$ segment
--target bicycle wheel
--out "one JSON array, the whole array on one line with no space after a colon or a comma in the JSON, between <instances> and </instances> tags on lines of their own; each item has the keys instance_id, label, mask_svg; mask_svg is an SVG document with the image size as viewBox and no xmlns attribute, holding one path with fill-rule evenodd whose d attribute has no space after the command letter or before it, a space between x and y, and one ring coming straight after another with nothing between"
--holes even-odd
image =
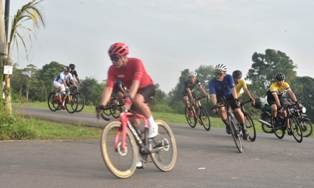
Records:
<instances>
[{"instance_id":1,"label":"bicycle wheel","mask_svg":"<svg viewBox=\"0 0 314 188\"><path fill-rule=\"evenodd\" d=\"M193 110L190 109L186 107L185 110L185 117L188 124L191 128L195 128L197 123L197 118Z\"/></svg>"},{"instance_id":2,"label":"bicycle wheel","mask_svg":"<svg viewBox=\"0 0 314 188\"><path fill-rule=\"evenodd\" d=\"M78 101L77 104L78 104L77 107L76 112L80 112L84 109L85 105L85 97L81 95L79 94L81 93L76 93L75 96L76 96Z\"/></svg>"},{"instance_id":3,"label":"bicycle wheel","mask_svg":"<svg viewBox=\"0 0 314 188\"><path fill-rule=\"evenodd\" d=\"M284 137L285 133L285 128L281 128L283 127L279 128L274 128L273 133L274 131L275 136L279 139L282 139Z\"/></svg>"},{"instance_id":4,"label":"bicycle wheel","mask_svg":"<svg viewBox=\"0 0 314 188\"><path fill-rule=\"evenodd\" d=\"M167 123L161 120L156 120L156 122L159 127L159 134L154 138L154 142L155 144L152 151L151 156L152 160L156 167L162 171L166 172L167 171L171 171L175 166L177 158L177 147L175 138L173 133L171 129Z\"/></svg>"},{"instance_id":5,"label":"bicycle wheel","mask_svg":"<svg viewBox=\"0 0 314 188\"><path fill-rule=\"evenodd\" d=\"M290 122L289 120L290 123L292 134L295 140L299 143L301 143L303 139L303 132L300 126L299 122L297 118L290 118Z\"/></svg>"},{"instance_id":6,"label":"bicycle wheel","mask_svg":"<svg viewBox=\"0 0 314 188\"><path fill-rule=\"evenodd\" d=\"M119 178L127 178L133 175L136 169L136 163L139 159L138 155L139 151L135 140L132 134L129 129L127 130L126 147L126 151L122 151L122 146L121 142L119 142L116 150L115 145L115 140L121 126L121 123L118 121L112 121L111 123L107 124L102 133L100 144L101 154L105 164L109 171L114 175Z\"/></svg>"},{"instance_id":7,"label":"bicycle wheel","mask_svg":"<svg viewBox=\"0 0 314 188\"><path fill-rule=\"evenodd\" d=\"M203 126L206 131L209 131L211 127L210 117L208 112L206 108L201 107L200 109L200 113L199 120L200 124Z\"/></svg>"},{"instance_id":8,"label":"bicycle wheel","mask_svg":"<svg viewBox=\"0 0 314 188\"><path fill-rule=\"evenodd\" d=\"M261 126L263 131L266 133L273 133L273 131L272 127L262 122L261 121ZM262 120L266 122L271 122L271 118L268 114L264 113L263 112L261 116L261 120Z\"/></svg>"},{"instance_id":9,"label":"bicycle wheel","mask_svg":"<svg viewBox=\"0 0 314 188\"><path fill-rule=\"evenodd\" d=\"M57 97L55 92L51 92L48 97L48 106L51 111L54 112L58 109L58 102L56 97Z\"/></svg>"},{"instance_id":10,"label":"bicycle wheel","mask_svg":"<svg viewBox=\"0 0 314 188\"><path fill-rule=\"evenodd\" d=\"M249 114L245 114L245 123L246 129L249 135L249 137L248 137L251 142L254 142L256 138L256 130L254 122Z\"/></svg>"},{"instance_id":11,"label":"bicycle wheel","mask_svg":"<svg viewBox=\"0 0 314 188\"><path fill-rule=\"evenodd\" d=\"M65 102L65 108L68 113L72 113L76 112L78 105L78 100L75 94L74 96L71 95L66 95Z\"/></svg>"},{"instance_id":12,"label":"bicycle wheel","mask_svg":"<svg viewBox=\"0 0 314 188\"><path fill-rule=\"evenodd\" d=\"M312 133L313 131L313 127L311 121L307 119L301 119L300 124L301 129L303 133L303 137L309 137Z\"/></svg>"},{"instance_id":13,"label":"bicycle wheel","mask_svg":"<svg viewBox=\"0 0 314 188\"><path fill-rule=\"evenodd\" d=\"M239 126L232 120L230 116L227 118L230 120L228 120L231 132L231 134L237 149L239 153L242 153L243 152L242 135L240 135L240 133Z\"/></svg>"}]
</instances>

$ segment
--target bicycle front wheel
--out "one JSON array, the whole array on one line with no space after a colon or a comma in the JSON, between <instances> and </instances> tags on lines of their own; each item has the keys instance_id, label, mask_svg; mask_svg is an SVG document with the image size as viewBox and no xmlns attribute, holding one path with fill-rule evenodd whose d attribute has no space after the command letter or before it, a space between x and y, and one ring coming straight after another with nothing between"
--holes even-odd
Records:
<instances>
[{"instance_id":1,"label":"bicycle front wheel","mask_svg":"<svg viewBox=\"0 0 314 188\"><path fill-rule=\"evenodd\" d=\"M103 159L106 166L110 172L114 175L119 178L127 178L133 175L136 169L136 163L139 159L138 156L139 150L133 135L128 128L126 142L126 148L123 152L121 140L117 143L117 147L115 148L116 143L115 142L116 137L120 132L121 123L118 121L113 121L107 125L103 130L100 143L101 153ZM122 139L122 134L121 137Z\"/></svg>"},{"instance_id":2,"label":"bicycle front wheel","mask_svg":"<svg viewBox=\"0 0 314 188\"><path fill-rule=\"evenodd\" d=\"M256 138L256 130L255 125L250 115L248 114L246 114L245 117L245 124L246 130L247 130L249 135L248 139L252 142L254 142Z\"/></svg>"},{"instance_id":3,"label":"bicycle front wheel","mask_svg":"<svg viewBox=\"0 0 314 188\"><path fill-rule=\"evenodd\" d=\"M301 143L303 139L303 132L301 127L300 126L299 122L297 118L290 118L290 122L289 120L290 123L292 134L295 140L299 143Z\"/></svg>"},{"instance_id":4,"label":"bicycle front wheel","mask_svg":"<svg viewBox=\"0 0 314 188\"><path fill-rule=\"evenodd\" d=\"M308 119L301 119L300 122L300 126L303 133L303 137L308 137L312 134L313 130L313 127L311 121Z\"/></svg>"},{"instance_id":5,"label":"bicycle front wheel","mask_svg":"<svg viewBox=\"0 0 314 188\"><path fill-rule=\"evenodd\" d=\"M239 127L229 116L229 124L231 132L231 134L237 149L239 153L242 153L243 152L242 135L240 133Z\"/></svg>"},{"instance_id":6,"label":"bicycle front wheel","mask_svg":"<svg viewBox=\"0 0 314 188\"><path fill-rule=\"evenodd\" d=\"M78 101L77 102L78 105L77 106L76 112L80 112L84 109L85 105L85 97L83 96L79 93L78 93L75 95Z\"/></svg>"},{"instance_id":7,"label":"bicycle front wheel","mask_svg":"<svg viewBox=\"0 0 314 188\"><path fill-rule=\"evenodd\" d=\"M54 112L58 109L58 102L56 94L57 93L51 92L48 97L48 106L51 111Z\"/></svg>"},{"instance_id":8,"label":"bicycle front wheel","mask_svg":"<svg viewBox=\"0 0 314 188\"><path fill-rule=\"evenodd\" d=\"M167 123L161 120L156 120L156 122L158 126L159 134L152 140L154 141L153 150L151 154L151 157L153 162L156 166L158 168L162 171L167 172L167 171L171 171L175 166L177 158L177 147L175 138L173 133L171 129Z\"/></svg>"},{"instance_id":9,"label":"bicycle front wheel","mask_svg":"<svg viewBox=\"0 0 314 188\"><path fill-rule=\"evenodd\" d=\"M76 112L78 105L78 100L76 95L66 95L65 104L65 108L68 113L72 113Z\"/></svg>"},{"instance_id":10,"label":"bicycle front wheel","mask_svg":"<svg viewBox=\"0 0 314 188\"><path fill-rule=\"evenodd\" d=\"M185 117L188 124L191 128L195 128L197 123L197 119L195 114L193 110L186 107L185 110Z\"/></svg>"}]
</instances>

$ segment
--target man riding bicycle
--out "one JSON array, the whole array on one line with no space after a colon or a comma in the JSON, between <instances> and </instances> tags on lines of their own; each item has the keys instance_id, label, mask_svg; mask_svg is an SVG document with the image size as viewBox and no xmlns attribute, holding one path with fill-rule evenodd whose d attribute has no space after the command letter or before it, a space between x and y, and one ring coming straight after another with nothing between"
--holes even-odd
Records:
<instances>
[{"instance_id":1,"label":"man riding bicycle","mask_svg":"<svg viewBox=\"0 0 314 188\"><path fill-rule=\"evenodd\" d=\"M142 61L137 58L132 58L128 57L129 51L127 44L119 42L111 45L108 51L109 56L112 62L112 64L108 70L108 74L107 83L103 90L100 105L96 109L98 113L107 105L111 97L113 90L114 85L117 80L121 80L122 82L128 90L128 95L125 101L125 109L130 109L133 104L139 112L147 118L149 126L148 137L152 138L158 135L158 127L152 115L150 108L147 103L151 97L155 94L155 87L152 80L150 76L146 71Z\"/></svg>"},{"instance_id":2,"label":"man riding bicycle","mask_svg":"<svg viewBox=\"0 0 314 188\"><path fill-rule=\"evenodd\" d=\"M237 95L239 98L241 95L241 91L243 88L244 93L251 99L253 107L255 104L255 99L249 90L246 83L244 79L242 79L242 72L239 70L235 70L232 74L235 84L236 84L235 87Z\"/></svg>"},{"instance_id":3,"label":"man riding bicycle","mask_svg":"<svg viewBox=\"0 0 314 188\"><path fill-rule=\"evenodd\" d=\"M64 70L56 77L55 77L53 81L53 85L56 90L56 91L61 93L61 95L58 95L58 101L59 101L62 108L64 107L64 102L65 104L64 98L66 91L67 86L68 88L67 80L73 80L73 78L70 72L70 68L66 66L62 69Z\"/></svg>"},{"instance_id":4,"label":"man riding bicycle","mask_svg":"<svg viewBox=\"0 0 314 188\"><path fill-rule=\"evenodd\" d=\"M243 133L243 139L247 139L248 135L245 129L244 122L244 115L240 107L240 102L239 102L237 93L235 87L234 81L231 75L225 73L228 71L226 66L222 64L219 64L215 66L215 78L212 79L209 83L209 87L210 99L213 105L215 105L218 103L222 103L226 102L232 109L239 123ZM229 125L227 123L227 112L225 107L223 106L224 107L219 107L218 111L219 115L226 126L226 131L229 135L231 133Z\"/></svg>"},{"instance_id":5,"label":"man riding bicycle","mask_svg":"<svg viewBox=\"0 0 314 188\"><path fill-rule=\"evenodd\" d=\"M267 101L271 107L273 120L276 122L279 120L278 115L277 117L278 112L281 112L285 118L287 115L288 114L284 111L281 110L283 110L282 106L284 102L282 99L282 95L286 92L293 102L297 103L297 99L294 93L287 82L285 82L285 75L282 73L278 73L275 78L277 80L273 83L272 83L268 91L267 92Z\"/></svg>"},{"instance_id":6,"label":"man riding bicycle","mask_svg":"<svg viewBox=\"0 0 314 188\"><path fill-rule=\"evenodd\" d=\"M73 80L75 83L76 86L79 82L80 84L80 79L79 79L77 71L75 69L76 65L75 67L75 64L69 64L70 72L73 78Z\"/></svg>"},{"instance_id":7,"label":"man riding bicycle","mask_svg":"<svg viewBox=\"0 0 314 188\"><path fill-rule=\"evenodd\" d=\"M190 72L188 79L184 83L184 88L183 101L185 105L185 107L187 107L189 108L191 104L190 103L190 102L194 103L196 101L192 101L195 99L195 95L193 91L195 87L205 96L207 96L208 95L200 81L197 78L197 74L194 72Z\"/></svg>"}]
</instances>

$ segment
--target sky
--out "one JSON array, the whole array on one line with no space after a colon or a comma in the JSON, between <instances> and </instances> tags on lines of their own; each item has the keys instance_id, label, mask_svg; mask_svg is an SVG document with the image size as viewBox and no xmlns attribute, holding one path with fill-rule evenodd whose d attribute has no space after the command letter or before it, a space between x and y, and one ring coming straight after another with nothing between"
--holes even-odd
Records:
<instances>
[{"instance_id":1,"label":"sky","mask_svg":"<svg viewBox=\"0 0 314 188\"><path fill-rule=\"evenodd\" d=\"M39 6L43 14L46 26L35 31L31 43L28 43L28 59L20 50L14 57L13 61L23 68L28 64L33 64L40 68L44 65L54 61L64 64L75 63L81 78L89 77L101 81L107 79L107 71L111 63L107 53L109 46L115 42L124 42L129 45L130 57L136 57L142 59L148 72L155 82L159 84L162 90L168 92L176 86L181 70L187 69L194 70L201 65L207 65L226 64L230 73L236 69L240 69L245 75L252 64L251 57L254 52L264 53L267 48L283 51L292 59L297 66L297 76L313 76L314 44L314 1L310 0L192 0L75 0L43 0ZM28 0L13 0L11 4L11 18L16 12Z\"/></svg>"}]
</instances>

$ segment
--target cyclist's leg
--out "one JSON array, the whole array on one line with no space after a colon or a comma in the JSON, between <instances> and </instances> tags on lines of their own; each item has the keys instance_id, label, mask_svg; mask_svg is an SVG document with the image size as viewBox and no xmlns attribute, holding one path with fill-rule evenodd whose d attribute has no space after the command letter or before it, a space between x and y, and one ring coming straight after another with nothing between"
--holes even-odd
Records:
<instances>
[{"instance_id":1,"label":"cyclist's leg","mask_svg":"<svg viewBox=\"0 0 314 188\"><path fill-rule=\"evenodd\" d=\"M185 107L188 107L189 109L190 105L189 99L187 95L186 95L184 96L183 97L183 101L185 105Z\"/></svg>"},{"instance_id":2,"label":"cyclist's leg","mask_svg":"<svg viewBox=\"0 0 314 188\"><path fill-rule=\"evenodd\" d=\"M152 115L150 108L147 103L149 101L150 97L154 96L155 92L155 87L156 86L152 85L141 89L140 88L134 99L134 104L139 111L147 118L149 126L149 139L158 135L158 127Z\"/></svg>"},{"instance_id":3,"label":"cyclist's leg","mask_svg":"<svg viewBox=\"0 0 314 188\"><path fill-rule=\"evenodd\" d=\"M244 115L241 109L241 106L239 101L235 100L233 96L231 96L227 98L227 101L231 107L234 113L236 118L240 125L240 127L242 130L243 135L243 139L247 139L248 135L247 130L246 130L244 125L245 119Z\"/></svg>"},{"instance_id":4,"label":"cyclist's leg","mask_svg":"<svg viewBox=\"0 0 314 188\"><path fill-rule=\"evenodd\" d=\"M54 80L53 85L55 89L56 94L57 92L58 102L60 106L62 103L62 98L60 94L61 86L61 84L59 82L55 81Z\"/></svg>"}]
</instances>

